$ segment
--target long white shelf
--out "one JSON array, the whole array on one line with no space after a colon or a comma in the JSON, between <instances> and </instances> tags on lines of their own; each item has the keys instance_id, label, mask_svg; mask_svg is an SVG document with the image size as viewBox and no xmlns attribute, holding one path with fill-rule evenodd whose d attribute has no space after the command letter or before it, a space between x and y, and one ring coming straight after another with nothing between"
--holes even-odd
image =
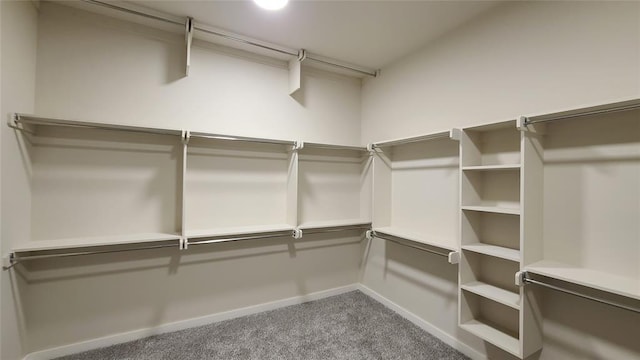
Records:
<instances>
[{"instance_id":1,"label":"long white shelf","mask_svg":"<svg viewBox=\"0 0 640 360\"><path fill-rule=\"evenodd\" d=\"M22 252L69 249L76 248L95 247L115 245L124 245L142 243L156 242L176 240L180 240L180 235L163 233L142 233L140 234L131 234L95 237L72 238L49 240L37 240L14 247L12 251L17 253Z\"/></svg>"},{"instance_id":2,"label":"long white shelf","mask_svg":"<svg viewBox=\"0 0 640 360\"><path fill-rule=\"evenodd\" d=\"M353 226L366 226L371 224L371 220L359 219L350 219L344 220L339 220L315 221L306 222L299 224L298 228L303 230L307 229L326 228L340 227Z\"/></svg>"},{"instance_id":3,"label":"long white shelf","mask_svg":"<svg viewBox=\"0 0 640 360\"><path fill-rule=\"evenodd\" d=\"M296 227L286 224L271 224L267 225L244 226L236 227L229 227L198 230L188 230L185 235L187 239L208 238L212 237L237 236L255 234L269 233L289 231L293 231Z\"/></svg>"},{"instance_id":4,"label":"long white shelf","mask_svg":"<svg viewBox=\"0 0 640 360\"><path fill-rule=\"evenodd\" d=\"M557 262L544 260L525 267L525 270L532 273L545 276L556 279L573 283L580 285L615 294L640 300L640 279L635 279L586 268L577 267Z\"/></svg>"},{"instance_id":5,"label":"long white shelf","mask_svg":"<svg viewBox=\"0 0 640 360\"><path fill-rule=\"evenodd\" d=\"M514 170L519 169L521 168L520 164L502 164L500 165L491 165L469 166L463 166L462 169L464 171L497 171Z\"/></svg>"},{"instance_id":6,"label":"long white shelf","mask_svg":"<svg viewBox=\"0 0 640 360\"><path fill-rule=\"evenodd\" d=\"M508 334L498 329L479 320L475 319L459 325L461 328L501 348L517 357L520 357L519 350L519 339Z\"/></svg>"},{"instance_id":7,"label":"long white shelf","mask_svg":"<svg viewBox=\"0 0 640 360\"><path fill-rule=\"evenodd\" d=\"M520 298L519 294L485 283L483 282L476 281L461 285L462 289L502 304L518 310L520 309Z\"/></svg>"},{"instance_id":8,"label":"long white shelf","mask_svg":"<svg viewBox=\"0 0 640 360\"><path fill-rule=\"evenodd\" d=\"M521 251L505 247L487 244L479 243L467 245L462 245L462 249L482 254L500 258L516 262L520 262L520 252Z\"/></svg>"},{"instance_id":9,"label":"long white shelf","mask_svg":"<svg viewBox=\"0 0 640 360\"><path fill-rule=\"evenodd\" d=\"M498 213L503 214L520 215L520 209L516 208L501 207L495 206L461 206L462 210L476 211L479 212Z\"/></svg>"},{"instance_id":10,"label":"long white shelf","mask_svg":"<svg viewBox=\"0 0 640 360\"><path fill-rule=\"evenodd\" d=\"M392 227L382 227L380 228L374 228L374 231L383 234L419 243L452 251L457 251L457 248L451 245L446 243L443 238L430 237L410 231L405 230Z\"/></svg>"}]
</instances>

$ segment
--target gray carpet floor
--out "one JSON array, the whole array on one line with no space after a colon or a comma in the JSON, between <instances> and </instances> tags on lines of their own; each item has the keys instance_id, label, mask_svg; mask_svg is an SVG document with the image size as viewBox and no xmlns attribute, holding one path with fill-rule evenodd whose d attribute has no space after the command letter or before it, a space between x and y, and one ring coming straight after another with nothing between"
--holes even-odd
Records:
<instances>
[{"instance_id":1,"label":"gray carpet floor","mask_svg":"<svg viewBox=\"0 0 640 360\"><path fill-rule=\"evenodd\" d=\"M59 358L57 360L140 360L253 359L257 360L286 359L296 360L335 359L355 360L364 359L400 359L404 360L419 359L464 359L468 358L358 290L348 293L302 304L234 319L200 327L150 337L135 341Z\"/></svg>"}]
</instances>

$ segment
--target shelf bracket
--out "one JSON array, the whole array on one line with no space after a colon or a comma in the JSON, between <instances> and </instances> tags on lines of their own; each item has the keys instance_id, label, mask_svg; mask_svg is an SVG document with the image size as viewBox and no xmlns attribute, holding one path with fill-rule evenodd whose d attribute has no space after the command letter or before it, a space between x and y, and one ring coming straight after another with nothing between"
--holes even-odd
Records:
<instances>
[{"instance_id":1,"label":"shelf bracket","mask_svg":"<svg viewBox=\"0 0 640 360\"><path fill-rule=\"evenodd\" d=\"M194 24L192 17L187 17L185 24L185 42L186 50L185 57L186 55L185 70L185 76L189 77L191 62L191 49L193 40Z\"/></svg>"},{"instance_id":2,"label":"shelf bracket","mask_svg":"<svg viewBox=\"0 0 640 360\"><path fill-rule=\"evenodd\" d=\"M515 273L515 282L516 286L520 287L524 286L528 277L527 271L519 271Z\"/></svg>"},{"instance_id":3,"label":"shelf bracket","mask_svg":"<svg viewBox=\"0 0 640 360\"><path fill-rule=\"evenodd\" d=\"M181 139L182 143L185 145L187 145L189 143L191 134L189 130L182 130Z\"/></svg>"},{"instance_id":4,"label":"shelf bracket","mask_svg":"<svg viewBox=\"0 0 640 360\"><path fill-rule=\"evenodd\" d=\"M302 229L294 229L292 232L292 237L295 239L301 239L303 237L303 233Z\"/></svg>"},{"instance_id":5,"label":"shelf bracket","mask_svg":"<svg viewBox=\"0 0 640 360\"><path fill-rule=\"evenodd\" d=\"M369 241L371 241L373 239L374 235L374 231L372 230L367 230L365 233L365 238Z\"/></svg>"},{"instance_id":6,"label":"shelf bracket","mask_svg":"<svg viewBox=\"0 0 640 360\"><path fill-rule=\"evenodd\" d=\"M454 128L450 130L449 134L449 138L452 140L460 141L461 139L461 133L462 133L461 129Z\"/></svg>"},{"instance_id":7,"label":"shelf bracket","mask_svg":"<svg viewBox=\"0 0 640 360\"><path fill-rule=\"evenodd\" d=\"M305 49L299 50L297 58L292 58L289 62L289 95L292 96L300 90L302 85L302 65L303 61L307 58L307 54Z\"/></svg>"},{"instance_id":8,"label":"shelf bracket","mask_svg":"<svg viewBox=\"0 0 640 360\"><path fill-rule=\"evenodd\" d=\"M5 270L9 270L19 263L15 260L15 254L12 252L2 258L2 270L7 271Z\"/></svg>"},{"instance_id":9,"label":"shelf bracket","mask_svg":"<svg viewBox=\"0 0 640 360\"><path fill-rule=\"evenodd\" d=\"M450 252L449 252L447 256L448 262L450 264L458 264L460 261L460 252L454 251Z\"/></svg>"}]
</instances>

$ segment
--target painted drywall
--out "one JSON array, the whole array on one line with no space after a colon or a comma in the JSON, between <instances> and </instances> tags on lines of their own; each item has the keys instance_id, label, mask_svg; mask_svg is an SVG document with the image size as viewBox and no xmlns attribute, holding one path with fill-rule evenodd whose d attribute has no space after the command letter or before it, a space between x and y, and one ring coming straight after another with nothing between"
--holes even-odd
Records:
<instances>
[{"instance_id":1,"label":"painted drywall","mask_svg":"<svg viewBox=\"0 0 640 360\"><path fill-rule=\"evenodd\" d=\"M14 131L5 125L10 112L34 112L37 29L37 9L32 1L1 1L0 6L2 12L1 33L2 37L1 46L1 103L0 107L1 167L2 175L11 174L11 176L3 176L1 187L2 199L2 216L0 249L3 257L10 251L13 242L20 239L29 238L30 190L28 176L28 167L21 156L26 154L24 144L20 142ZM23 332L24 328L19 294L13 291L21 281L13 272L4 271L0 274L1 302L0 313L2 332L0 358L10 360L21 359L25 352Z\"/></svg>"},{"instance_id":2,"label":"painted drywall","mask_svg":"<svg viewBox=\"0 0 640 360\"><path fill-rule=\"evenodd\" d=\"M162 127L227 134L344 144L358 144L360 133L360 80L307 69L303 78L303 91L294 98L288 95L288 72L284 62L266 58L247 59L245 54L199 42L192 48L192 63L189 77L184 77L184 36L165 32L56 4L44 3L39 26L39 48L36 111L43 116Z\"/></svg>"},{"instance_id":3,"label":"painted drywall","mask_svg":"<svg viewBox=\"0 0 640 360\"><path fill-rule=\"evenodd\" d=\"M448 34L390 67L382 69L381 76L363 84L362 137L364 143L411 136L453 128L512 119L518 116L543 113L640 96L640 5L636 2L513 2L501 6ZM435 256L414 254L413 250L398 248L389 244L373 243L361 283L417 315L434 326L496 359L509 358L505 353L477 340L456 327L457 316L455 267ZM567 295L545 292L544 351L537 355L540 359L591 359L604 358L631 359L638 356L640 348L624 330L637 325L638 318L611 307L575 299Z\"/></svg>"},{"instance_id":4,"label":"painted drywall","mask_svg":"<svg viewBox=\"0 0 640 360\"><path fill-rule=\"evenodd\" d=\"M202 43L193 48L190 77L183 77L183 36L48 2L41 4L38 28L38 47L35 113L41 116L262 137L357 145L360 141L360 80L310 69L305 70L303 92L294 98L288 96L288 72L284 63ZM358 231L333 235L307 235L300 241L285 237L190 248L186 253L173 249L29 262L15 271L21 281L16 288L24 306L26 352L32 352L223 312L358 283L363 241ZM100 190L78 187L73 195L74 184L106 185L101 195L104 207L132 197L151 207L143 221L135 223L137 210L125 207L103 217L104 223L81 226L96 219L94 211L79 211L62 229L33 231L34 242L52 234L61 238L99 229L112 234L146 228L157 231L180 230L172 221L176 214L176 181L180 153L165 144L145 143L137 151L123 152L117 145L130 149L136 144L127 136L80 139L63 131L60 144L34 143L34 192L32 217L38 217L59 199L40 198L39 181L59 188L58 195L77 196L85 189L88 197ZM122 220L123 211L133 220Z\"/></svg>"}]
</instances>

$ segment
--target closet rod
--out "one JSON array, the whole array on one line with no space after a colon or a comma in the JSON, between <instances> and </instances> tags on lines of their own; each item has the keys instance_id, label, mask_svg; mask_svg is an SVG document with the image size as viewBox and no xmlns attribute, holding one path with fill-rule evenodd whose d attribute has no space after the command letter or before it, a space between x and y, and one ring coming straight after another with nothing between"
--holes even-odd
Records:
<instances>
[{"instance_id":1,"label":"closet rod","mask_svg":"<svg viewBox=\"0 0 640 360\"><path fill-rule=\"evenodd\" d=\"M418 246L407 242L411 240L401 241L389 236L379 234L374 231L371 236L376 237L385 240L393 242L397 244L409 247L427 252L433 254L449 258L449 253L443 253L428 249L424 247Z\"/></svg>"},{"instance_id":2,"label":"closet rod","mask_svg":"<svg viewBox=\"0 0 640 360\"><path fill-rule=\"evenodd\" d=\"M400 145L417 142L428 140L438 139L446 137L450 137L450 131L441 132L422 136L403 139L382 142L376 143L372 143L371 146L372 149L390 146Z\"/></svg>"},{"instance_id":3,"label":"closet rod","mask_svg":"<svg viewBox=\"0 0 640 360\"><path fill-rule=\"evenodd\" d=\"M326 144L316 143L304 142L303 144L305 148L306 147L324 149L341 150L345 150L360 151L365 152L367 151L366 147L358 146L340 145Z\"/></svg>"},{"instance_id":4,"label":"closet rod","mask_svg":"<svg viewBox=\"0 0 640 360\"><path fill-rule=\"evenodd\" d=\"M22 262L26 261L42 259L64 257L68 257L112 253L116 253L133 251L154 249L174 247L179 250L180 246L179 243L175 244L151 245L140 247L120 249L105 250L83 251L70 252L42 255L20 256L15 253L11 253L9 257L10 266L3 267L3 270L7 270Z\"/></svg>"},{"instance_id":5,"label":"closet rod","mask_svg":"<svg viewBox=\"0 0 640 360\"><path fill-rule=\"evenodd\" d=\"M525 117L524 125L554 121L594 115L627 111L636 109L640 109L640 99L632 100L596 106L578 110L575 110L557 113L530 117Z\"/></svg>"},{"instance_id":6,"label":"closet rod","mask_svg":"<svg viewBox=\"0 0 640 360\"><path fill-rule=\"evenodd\" d=\"M616 307L633 312L640 313L640 309L602 299L563 288L536 280L530 278L527 272L524 272L523 275L522 280L524 284L533 284L572 295L583 298L593 301L612 306Z\"/></svg>"},{"instance_id":7,"label":"closet rod","mask_svg":"<svg viewBox=\"0 0 640 360\"><path fill-rule=\"evenodd\" d=\"M200 132L190 132L190 137L192 138L197 137L202 138L222 140L239 141L244 141L249 142L270 144L283 145L289 145L293 146L297 143L295 141L285 140L280 140L260 138L256 138L236 136L222 135L216 134L212 134Z\"/></svg>"},{"instance_id":8,"label":"closet rod","mask_svg":"<svg viewBox=\"0 0 640 360\"><path fill-rule=\"evenodd\" d=\"M18 124L41 125L71 127L120 131L140 133L145 133L165 135L181 135L181 130L174 130L155 128L140 127L134 126L109 124L88 122L77 121L38 117L29 115L16 113L14 116L14 122ZM26 129L13 126L12 127L22 131Z\"/></svg>"},{"instance_id":9,"label":"closet rod","mask_svg":"<svg viewBox=\"0 0 640 360\"><path fill-rule=\"evenodd\" d=\"M202 245L213 244L246 240L253 240L271 238L292 236L292 231L287 231L285 232L281 232L268 234L243 236L237 237L221 238L205 240L190 242L187 238L186 243L187 246Z\"/></svg>"},{"instance_id":10,"label":"closet rod","mask_svg":"<svg viewBox=\"0 0 640 360\"><path fill-rule=\"evenodd\" d=\"M199 31L240 43L283 54L297 57L300 52L289 49L265 45L258 42L250 40L238 35L220 32L194 25L193 29ZM184 26L185 24L179 21L130 9L105 2L96 0L82 0L85 2L96 5L151 19L177 25ZM309 53L306 57L307 59L323 63L332 66L337 67L369 76L374 77L378 75L377 71L369 71L343 64L331 61L327 59L315 57Z\"/></svg>"}]
</instances>

